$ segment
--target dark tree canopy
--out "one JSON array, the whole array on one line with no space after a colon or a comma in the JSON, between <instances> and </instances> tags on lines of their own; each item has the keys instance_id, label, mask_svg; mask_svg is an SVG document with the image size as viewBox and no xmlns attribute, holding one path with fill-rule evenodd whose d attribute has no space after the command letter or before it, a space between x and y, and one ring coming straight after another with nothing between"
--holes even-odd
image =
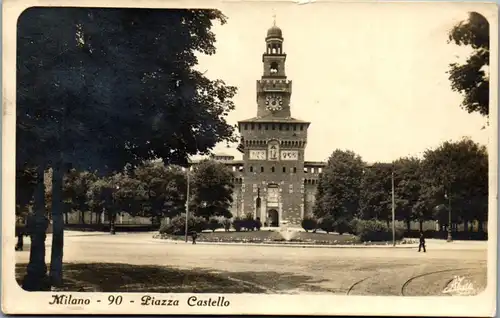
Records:
<instances>
[{"instance_id":1,"label":"dark tree canopy","mask_svg":"<svg viewBox=\"0 0 500 318\"><path fill-rule=\"evenodd\" d=\"M232 140L234 128L226 123L226 116L234 107L231 99L237 91L234 87L227 86L220 80L211 80L192 68L197 64L196 51L212 55L215 51L215 36L210 29L214 20L225 23L225 17L217 10L90 9L78 8L30 8L19 18L18 29L18 166L30 161L41 159L48 164L59 161L70 163L76 168L104 171L118 171L127 163L135 165L147 159L161 158L167 163L182 163L190 155L207 152L219 141Z\"/></svg>"},{"instance_id":2,"label":"dark tree canopy","mask_svg":"<svg viewBox=\"0 0 500 318\"><path fill-rule=\"evenodd\" d=\"M489 76L488 72L490 51L489 50L489 43L490 39L489 32L489 24L486 18L480 14L475 12L470 12L467 20L461 22L452 28L449 34L449 41L453 42L457 45L471 46L473 51L464 64L454 63L450 64L449 78L451 82L453 90L459 92L463 95L462 107L470 113L477 112L485 116L489 116Z\"/></svg>"}]
</instances>

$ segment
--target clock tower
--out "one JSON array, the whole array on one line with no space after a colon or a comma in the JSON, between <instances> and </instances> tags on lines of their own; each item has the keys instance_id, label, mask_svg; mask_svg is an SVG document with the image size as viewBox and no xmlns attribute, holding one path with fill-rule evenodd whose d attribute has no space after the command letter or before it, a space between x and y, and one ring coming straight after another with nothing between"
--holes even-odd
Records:
<instances>
[{"instance_id":1,"label":"clock tower","mask_svg":"<svg viewBox=\"0 0 500 318\"><path fill-rule=\"evenodd\" d=\"M304 154L307 141L307 131L310 123L291 117L291 107L292 81L287 80L285 64L287 55L284 50L284 41L282 30L274 24L267 32L264 52L262 56L263 71L261 79L257 80L256 94L257 110L257 117L237 122L242 141L239 149L243 154L243 166L241 170L242 181L241 192L241 201L237 202L243 209L243 214L252 214L255 218L259 218L264 225L276 227L285 224L299 224L304 215L304 185L305 181Z\"/></svg>"}]
</instances>

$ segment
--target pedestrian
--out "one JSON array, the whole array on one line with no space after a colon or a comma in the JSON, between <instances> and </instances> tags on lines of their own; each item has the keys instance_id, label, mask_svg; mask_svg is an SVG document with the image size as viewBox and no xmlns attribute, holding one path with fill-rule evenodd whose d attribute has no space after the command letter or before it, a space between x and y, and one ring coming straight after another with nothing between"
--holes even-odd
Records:
<instances>
[{"instance_id":1,"label":"pedestrian","mask_svg":"<svg viewBox=\"0 0 500 318\"><path fill-rule=\"evenodd\" d=\"M418 253L419 252L420 252L422 248L423 250L424 254L426 251L425 240L424 233L422 232L420 232L419 245Z\"/></svg>"},{"instance_id":2,"label":"pedestrian","mask_svg":"<svg viewBox=\"0 0 500 318\"><path fill-rule=\"evenodd\" d=\"M192 244L196 244L197 233L196 231L192 231L191 233L192 239Z\"/></svg>"},{"instance_id":3,"label":"pedestrian","mask_svg":"<svg viewBox=\"0 0 500 318\"><path fill-rule=\"evenodd\" d=\"M24 232L21 228L16 226L16 230L17 242L15 248L16 251L23 251L24 239Z\"/></svg>"}]
</instances>

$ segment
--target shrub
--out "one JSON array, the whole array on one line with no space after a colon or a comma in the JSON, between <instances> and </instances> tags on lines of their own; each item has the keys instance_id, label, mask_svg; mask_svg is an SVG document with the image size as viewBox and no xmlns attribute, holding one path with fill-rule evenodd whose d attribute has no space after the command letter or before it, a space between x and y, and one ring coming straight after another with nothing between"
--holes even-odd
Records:
<instances>
[{"instance_id":1,"label":"shrub","mask_svg":"<svg viewBox=\"0 0 500 318\"><path fill-rule=\"evenodd\" d=\"M334 226L335 231L341 235L345 233L350 233L352 232L351 223L344 219L340 219L335 221Z\"/></svg>"},{"instance_id":2,"label":"shrub","mask_svg":"<svg viewBox=\"0 0 500 318\"><path fill-rule=\"evenodd\" d=\"M227 218L224 218L222 221L222 225L225 231L228 232L230 230L231 226L231 220Z\"/></svg>"},{"instance_id":3,"label":"shrub","mask_svg":"<svg viewBox=\"0 0 500 318\"><path fill-rule=\"evenodd\" d=\"M181 235L185 235L185 224L186 218L184 213L171 219L171 221L169 224L165 224L160 227L160 233L164 234ZM188 232L196 231L198 233L203 231L207 226L207 221L202 217L190 216L188 220Z\"/></svg>"},{"instance_id":4,"label":"shrub","mask_svg":"<svg viewBox=\"0 0 500 318\"><path fill-rule=\"evenodd\" d=\"M305 216L301 223L302 226L305 231L307 232L310 230L314 230L317 228L318 224L318 220L313 216Z\"/></svg>"},{"instance_id":5,"label":"shrub","mask_svg":"<svg viewBox=\"0 0 500 318\"><path fill-rule=\"evenodd\" d=\"M387 227L386 223L376 220L358 220L357 225L356 232L360 240L363 242L371 241L372 242L388 241L392 241L392 228ZM395 235L396 240L401 240L403 237L404 230L400 228L396 228Z\"/></svg>"},{"instance_id":6,"label":"shrub","mask_svg":"<svg viewBox=\"0 0 500 318\"><path fill-rule=\"evenodd\" d=\"M257 217L257 218L255 222L255 226L258 232L259 230L260 232L260 230L262 226L262 221L261 223L260 217Z\"/></svg>"},{"instance_id":7,"label":"shrub","mask_svg":"<svg viewBox=\"0 0 500 318\"><path fill-rule=\"evenodd\" d=\"M328 233L333 232L335 229L335 221L332 216L328 215L324 217L323 217L319 223L319 227L324 231Z\"/></svg>"},{"instance_id":8,"label":"shrub","mask_svg":"<svg viewBox=\"0 0 500 318\"><path fill-rule=\"evenodd\" d=\"M253 217L253 214L249 213L244 217L242 226L248 231L253 231L256 227L256 222Z\"/></svg>"},{"instance_id":9,"label":"shrub","mask_svg":"<svg viewBox=\"0 0 500 318\"><path fill-rule=\"evenodd\" d=\"M236 232L240 232L243 227L243 224L244 222L242 218L237 216L233 220L232 225Z\"/></svg>"},{"instance_id":10,"label":"shrub","mask_svg":"<svg viewBox=\"0 0 500 318\"><path fill-rule=\"evenodd\" d=\"M354 235L358 235L357 229L358 227L359 222L362 222L362 220L355 218L349 222L349 225L350 229L349 233Z\"/></svg>"},{"instance_id":11,"label":"shrub","mask_svg":"<svg viewBox=\"0 0 500 318\"><path fill-rule=\"evenodd\" d=\"M220 217L212 217L214 216L210 217L208 222L207 225L207 229L211 230L213 232L218 229L223 227L222 221Z\"/></svg>"}]
</instances>

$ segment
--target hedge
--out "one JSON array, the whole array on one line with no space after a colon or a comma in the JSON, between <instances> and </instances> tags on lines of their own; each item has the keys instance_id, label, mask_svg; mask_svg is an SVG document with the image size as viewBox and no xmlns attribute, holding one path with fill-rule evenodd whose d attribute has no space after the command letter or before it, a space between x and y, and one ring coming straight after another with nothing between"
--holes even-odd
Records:
<instances>
[{"instance_id":1,"label":"hedge","mask_svg":"<svg viewBox=\"0 0 500 318\"><path fill-rule=\"evenodd\" d=\"M356 228L355 230L356 234L362 242L373 242L388 241L392 241L392 229L388 227L386 223L381 221L375 220L358 220L356 223ZM395 233L395 240L403 240L404 231L402 228L397 227Z\"/></svg>"},{"instance_id":2,"label":"hedge","mask_svg":"<svg viewBox=\"0 0 500 318\"><path fill-rule=\"evenodd\" d=\"M185 226L186 218L184 213L171 219L170 224L163 224L158 231L162 234L185 235ZM190 216L188 220L188 232L195 232L199 233L206 229L208 224L206 220L202 217Z\"/></svg>"},{"instance_id":3,"label":"hedge","mask_svg":"<svg viewBox=\"0 0 500 318\"><path fill-rule=\"evenodd\" d=\"M488 233L484 232L478 232L452 231L452 240L488 240ZM424 233L424 237L430 239L447 239L448 233L447 231L426 230L422 232ZM421 232L417 230L410 230L409 232L407 231L404 232L404 236L407 238L419 238Z\"/></svg>"}]
</instances>

